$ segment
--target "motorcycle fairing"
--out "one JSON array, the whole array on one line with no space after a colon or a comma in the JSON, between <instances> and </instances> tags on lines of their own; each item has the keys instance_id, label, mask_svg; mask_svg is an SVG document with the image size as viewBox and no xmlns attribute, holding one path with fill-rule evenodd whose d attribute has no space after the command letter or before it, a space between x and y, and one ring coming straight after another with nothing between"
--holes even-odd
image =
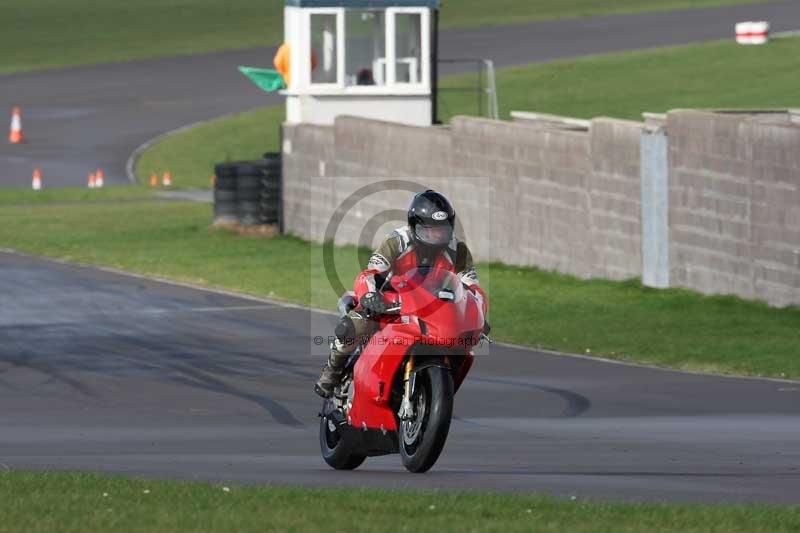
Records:
<instances>
[{"instance_id":1,"label":"motorcycle fairing","mask_svg":"<svg viewBox=\"0 0 800 533\"><path fill-rule=\"evenodd\" d=\"M349 411L349 423L356 428L364 427L389 431L397 431L396 415L388 404L396 374L403 362L409 349L419 335L419 325L390 323L371 338L359 357L354 368L354 386L353 404Z\"/></svg>"},{"instance_id":2,"label":"motorcycle fairing","mask_svg":"<svg viewBox=\"0 0 800 533\"><path fill-rule=\"evenodd\" d=\"M349 423L356 428L379 429L385 431L397 431L397 422L395 412L389 404L393 385L412 345L418 354L439 357L444 353L451 354L450 364L454 372L454 388L458 390L474 360L470 347L478 342L478 336L484 322L483 306L476 296L468 291L464 291L460 284L454 287L452 300L443 299L410 280L400 281L394 279L393 285L401 297L402 303L401 317L388 322L382 322L383 326L366 344L354 367L353 403L348 412ZM462 342L454 346L448 344L454 341Z\"/></svg>"}]
</instances>

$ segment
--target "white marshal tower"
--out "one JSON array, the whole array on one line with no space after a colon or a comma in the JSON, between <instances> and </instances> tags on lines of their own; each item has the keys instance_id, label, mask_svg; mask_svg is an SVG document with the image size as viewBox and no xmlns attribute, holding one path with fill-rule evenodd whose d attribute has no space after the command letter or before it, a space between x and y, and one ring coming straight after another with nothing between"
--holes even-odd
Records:
<instances>
[{"instance_id":1,"label":"white marshal tower","mask_svg":"<svg viewBox=\"0 0 800 533\"><path fill-rule=\"evenodd\" d=\"M429 127L434 119L435 105L437 35L439 0L285 0L285 39L290 61L288 85L283 93L287 98L287 122L329 125L341 114Z\"/></svg>"}]
</instances>

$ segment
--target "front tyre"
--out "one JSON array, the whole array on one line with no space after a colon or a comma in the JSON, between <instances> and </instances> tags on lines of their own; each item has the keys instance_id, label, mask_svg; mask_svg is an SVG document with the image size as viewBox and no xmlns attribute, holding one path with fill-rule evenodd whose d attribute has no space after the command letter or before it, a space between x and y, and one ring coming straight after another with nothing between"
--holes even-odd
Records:
<instances>
[{"instance_id":1,"label":"front tyre","mask_svg":"<svg viewBox=\"0 0 800 533\"><path fill-rule=\"evenodd\" d=\"M398 434L400 455L405 468L412 473L424 473L434 465L444 447L449 430L452 415L454 394L452 377L449 370L441 367L428 367L418 372L412 402L414 406L415 416L413 420L401 421Z\"/></svg>"},{"instance_id":2,"label":"front tyre","mask_svg":"<svg viewBox=\"0 0 800 533\"><path fill-rule=\"evenodd\" d=\"M337 427L331 416L333 408L331 400L325 400L322 411L323 415L320 419L319 437L320 441L321 454L326 463L333 468L337 470L351 470L355 469L365 461L366 455L356 453L353 449L353 445L342 432L342 428Z\"/></svg>"}]
</instances>

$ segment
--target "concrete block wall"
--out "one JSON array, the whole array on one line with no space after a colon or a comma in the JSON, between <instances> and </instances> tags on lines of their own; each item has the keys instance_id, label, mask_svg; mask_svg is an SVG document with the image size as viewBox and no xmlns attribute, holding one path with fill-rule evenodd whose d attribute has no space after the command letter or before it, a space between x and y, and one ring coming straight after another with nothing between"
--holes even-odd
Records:
<instances>
[{"instance_id":1,"label":"concrete block wall","mask_svg":"<svg viewBox=\"0 0 800 533\"><path fill-rule=\"evenodd\" d=\"M304 125L298 125L290 128L284 128L283 135L283 207L284 227L287 232L308 240L322 240L330 214L311 202L312 198L327 198L326 182L315 178L335 170L335 154L334 131L332 127Z\"/></svg>"},{"instance_id":2,"label":"concrete block wall","mask_svg":"<svg viewBox=\"0 0 800 533\"><path fill-rule=\"evenodd\" d=\"M331 213L350 196L368 186L384 184L359 202L340 223L336 238L337 242L357 243L363 246L375 246L376 228L383 227L380 233L404 223L408 198L423 186L433 187L458 197L459 188L442 178L447 178L450 137L447 130L440 128L422 128L347 117L341 117L335 125L336 174L328 177L335 182L335 191L330 197L332 204L326 207ZM363 230L370 225L371 230Z\"/></svg>"},{"instance_id":3,"label":"concrete block wall","mask_svg":"<svg viewBox=\"0 0 800 533\"><path fill-rule=\"evenodd\" d=\"M463 230L476 258L523 265L533 265L585 277L629 278L640 274L640 232L635 221L639 215L639 192L637 187L640 124L599 118L585 131L521 123L513 123L465 117L455 118L449 128L420 128L342 116L332 128L303 125L284 127L285 161L286 228L290 233L315 240L324 239L325 223L346 198L367 184L401 177L444 192L456 205ZM366 224L376 225L375 217L395 208L400 221L411 191L366 197L339 225L335 242L369 245L370 231L363 231Z\"/></svg>"},{"instance_id":4,"label":"concrete block wall","mask_svg":"<svg viewBox=\"0 0 800 533\"><path fill-rule=\"evenodd\" d=\"M417 184L441 190L452 199L476 259L542 267L582 277L621 279L642 276L642 142L647 136L642 123L603 118L590 121L559 120L558 116L540 120L528 116L514 123L459 116L447 127L422 128L341 116L332 127L302 125L284 126L285 225L288 232L321 242L330 223L348 197L365 186L393 180L387 187L401 192L375 193L361 200L339 224L335 242L375 245L375 237L403 220L407 201ZM693 111L673 111L666 118L667 157L659 159L668 187L666 213L668 241L664 254L669 285L765 300L774 305L800 304L800 124L775 116L752 116Z\"/></svg>"},{"instance_id":5,"label":"concrete block wall","mask_svg":"<svg viewBox=\"0 0 800 533\"><path fill-rule=\"evenodd\" d=\"M610 119L596 119L585 131L566 123L563 128L550 121L512 123L463 117L452 120L452 150L454 158L451 170L455 175L483 175L492 177L494 201L492 205L493 251L498 259L511 264L533 265L583 277L631 278L641 273L638 172L641 124Z\"/></svg>"},{"instance_id":6,"label":"concrete block wall","mask_svg":"<svg viewBox=\"0 0 800 533\"><path fill-rule=\"evenodd\" d=\"M372 177L448 176L451 139L448 130L444 128L423 128L342 116L335 123L336 153L338 163L337 172L338 176Z\"/></svg>"},{"instance_id":7,"label":"concrete block wall","mask_svg":"<svg viewBox=\"0 0 800 533\"><path fill-rule=\"evenodd\" d=\"M694 111L676 111L668 114L670 191L669 204L670 248L670 276L673 285L693 288L709 294L721 293L765 300L777 306L800 303L800 125L782 121L772 121L762 116L750 116Z\"/></svg>"},{"instance_id":8,"label":"concrete block wall","mask_svg":"<svg viewBox=\"0 0 800 533\"><path fill-rule=\"evenodd\" d=\"M591 196L591 237L594 250L594 275L616 279L625 279L642 275L642 261L641 188L640 182L641 148L642 123L601 118L592 120L591 131L591 144L592 164L588 185Z\"/></svg>"},{"instance_id":9,"label":"concrete block wall","mask_svg":"<svg viewBox=\"0 0 800 533\"><path fill-rule=\"evenodd\" d=\"M590 166L589 155L590 146L588 133L536 128L520 124L462 117L452 121L453 157L453 172L463 175L490 176L493 184L494 202L489 206L491 215L493 252L495 258L510 264L534 265L582 276L590 275L591 263L588 229L589 199L585 192L585 176Z\"/></svg>"}]
</instances>

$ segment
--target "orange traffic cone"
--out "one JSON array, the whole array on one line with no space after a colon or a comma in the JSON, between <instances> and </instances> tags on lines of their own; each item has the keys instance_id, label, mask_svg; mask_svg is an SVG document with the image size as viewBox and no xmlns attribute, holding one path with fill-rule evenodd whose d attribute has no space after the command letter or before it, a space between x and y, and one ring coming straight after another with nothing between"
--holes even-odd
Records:
<instances>
[{"instance_id":1,"label":"orange traffic cone","mask_svg":"<svg viewBox=\"0 0 800 533\"><path fill-rule=\"evenodd\" d=\"M158 184L158 178L156 174L152 174L150 178L150 186L153 187L157 186Z\"/></svg>"},{"instance_id":2,"label":"orange traffic cone","mask_svg":"<svg viewBox=\"0 0 800 533\"><path fill-rule=\"evenodd\" d=\"M19 107L14 107L12 111L12 116L10 128L9 139L9 144L19 144L23 142L24 138L22 129L21 114Z\"/></svg>"},{"instance_id":3,"label":"orange traffic cone","mask_svg":"<svg viewBox=\"0 0 800 533\"><path fill-rule=\"evenodd\" d=\"M96 171L95 186L97 188L102 188L104 185L104 172L101 168Z\"/></svg>"},{"instance_id":4,"label":"orange traffic cone","mask_svg":"<svg viewBox=\"0 0 800 533\"><path fill-rule=\"evenodd\" d=\"M32 181L32 189L37 191L42 188L42 181L41 172L39 168L35 168L33 172Z\"/></svg>"},{"instance_id":5,"label":"orange traffic cone","mask_svg":"<svg viewBox=\"0 0 800 533\"><path fill-rule=\"evenodd\" d=\"M92 189L96 187L96 178L94 173L90 173L88 176L88 188Z\"/></svg>"},{"instance_id":6,"label":"orange traffic cone","mask_svg":"<svg viewBox=\"0 0 800 533\"><path fill-rule=\"evenodd\" d=\"M171 173L169 172L165 172L162 179L162 183L164 187L170 187L172 183L171 177Z\"/></svg>"}]
</instances>

